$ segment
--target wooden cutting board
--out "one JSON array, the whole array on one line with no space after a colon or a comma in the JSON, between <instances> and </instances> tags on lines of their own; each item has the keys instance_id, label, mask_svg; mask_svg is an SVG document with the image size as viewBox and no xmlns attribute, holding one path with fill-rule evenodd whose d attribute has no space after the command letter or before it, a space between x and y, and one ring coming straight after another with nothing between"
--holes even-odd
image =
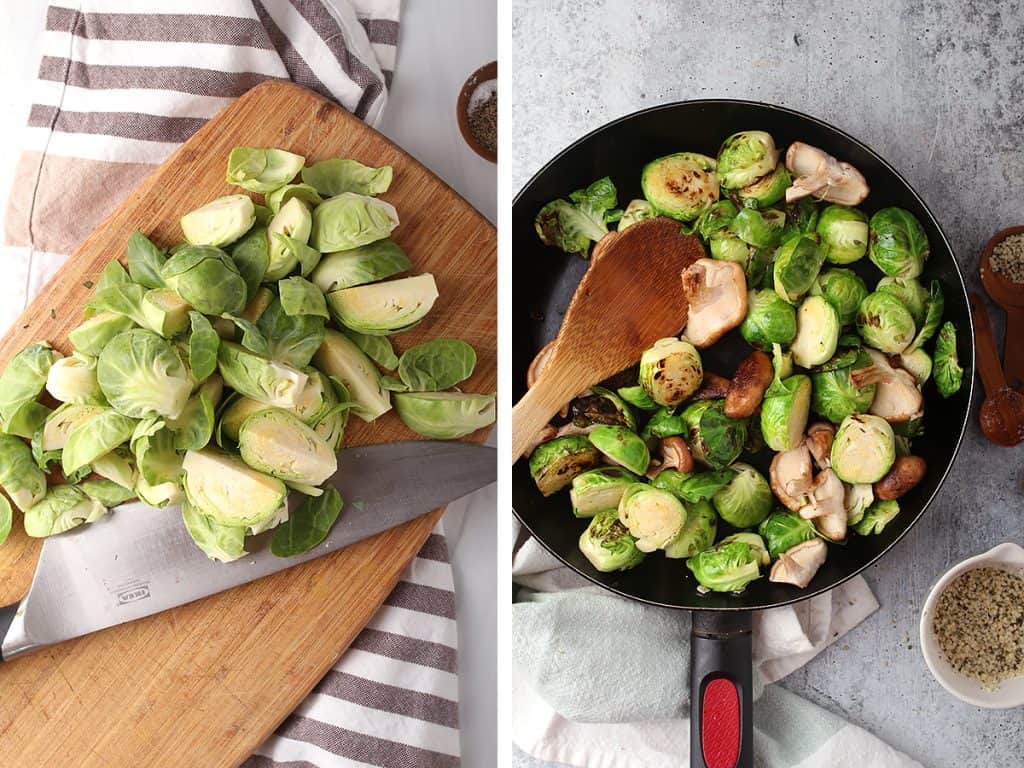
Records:
<instances>
[{"instance_id":1,"label":"wooden cutting board","mask_svg":"<svg viewBox=\"0 0 1024 768\"><path fill-rule=\"evenodd\" d=\"M238 765L292 711L341 655L388 595L442 513L437 510L413 522L314 561L194 603L0 664L0 766L209 767ZM462 338L475 347L479 363L465 390L490 393L496 389L496 236L490 224L431 172L375 131L319 95L289 83L269 82L252 89L202 128L127 198L79 248L0 342L0 369L23 346L44 338L67 353L66 333L81 321L81 309L92 293L83 283L97 280L104 265L114 256L123 257L128 237L137 227L165 246L182 240L178 217L215 197L241 191L224 181L227 155L235 145L276 146L302 154L310 162L340 156L394 168L394 184L384 197L398 208L401 223L392 236L409 254L416 272L433 272L441 296L421 326L394 339L397 352L426 339L444 336ZM0 605L14 602L28 591L40 544L24 535L18 514L10 539L0 550ZM352 418L346 434L346 446L416 438L391 411L371 425ZM483 429L468 438L480 443L487 434Z\"/></svg>"}]
</instances>

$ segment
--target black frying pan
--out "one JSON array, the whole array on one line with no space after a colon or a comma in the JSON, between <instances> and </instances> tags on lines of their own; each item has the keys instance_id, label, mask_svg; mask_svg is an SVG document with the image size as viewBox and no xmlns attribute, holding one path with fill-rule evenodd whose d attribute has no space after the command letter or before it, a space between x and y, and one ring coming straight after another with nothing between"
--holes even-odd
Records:
<instances>
[{"instance_id":1,"label":"black frying pan","mask_svg":"<svg viewBox=\"0 0 1024 768\"><path fill-rule=\"evenodd\" d=\"M675 103L638 112L605 125L569 146L537 173L515 199L512 220L514 264L513 291L513 390L516 401L524 394L527 368L537 351L557 334L565 309L589 262L541 245L533 228L534 215L545 203L609 174L618 188L620 205L640 196L640 172L645 162L673 152L694 151L714 156L723 138L739 130L756 129L770 131L782 152L793 140L802 140L854 165L866 176L872 192L861 207L867 214L893 204L915 213L928 234L932 251L921 280L940 279L945 295L945 317L956 323L965 384L956 396L943 401L931 385L925 387L925 435L914 440L914 452L925 458L930 468L924 481L900 500L901 513L879 536L851 537L845 546L830 545L827 560L806 590L762 580L751 583L741 595L696 592L697 584L682 561L652 555L631 571L607 574L596 571L578 550L577 542L588 521L572 517L566 492L544 499L533 484L524 460L514 465L512 486L514 511L527 529L556 557L591 581L619 595L653 605L694 610L691 656L691 765L712 768L728 764L721 759L735 748L739 766L752 766L751 671L751 611L785 605L825 592L857 574L886 553L918 520L937 493L954 460L966 426L973 387L974 357L973 331L964 282L949 243L925 203L895 169L864 144L824 122L792 110L755 102L719 99ZM735 330L702 354L705 369L728 377L750 349ZM865 259L854 266L872 287L882 274ZM746 459L766 472L770 450ZM637 311L623 306L609 311Z\"/></svg>"}]
</instances>

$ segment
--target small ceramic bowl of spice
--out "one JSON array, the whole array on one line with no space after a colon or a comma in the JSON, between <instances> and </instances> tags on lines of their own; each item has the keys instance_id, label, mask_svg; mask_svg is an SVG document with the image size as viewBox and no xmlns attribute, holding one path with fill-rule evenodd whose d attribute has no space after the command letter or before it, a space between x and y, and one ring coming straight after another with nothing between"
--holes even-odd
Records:
<instances>
[{"instance_id":1,"label":"small ceramic bowl of spice","mask_svg":"<svg viewBox=\"0 0 1024 768\"><path fill-rule=\"evenodd\" d=\"M953 695L968 703L985 708L1010 708L1024 705L1024 548L1014 543L1004 543L980 555L965 560L948 571L935 585L929 594L922 612L920 631L921 646L926 663L936 680Z\"/></svg>"},{"instance_id":2,"label":"small ceramic bowl of spice","mask_svg":"<svg viewBox=\"0 0 1024 768\"><path fill-rule=\"evenodd\" d=\"M497 61L481 66L467 79L460 92L457 104L457 116L460 130L465 141L479 156L493 163L497 162Z\"/></svg>"}]
</instances>

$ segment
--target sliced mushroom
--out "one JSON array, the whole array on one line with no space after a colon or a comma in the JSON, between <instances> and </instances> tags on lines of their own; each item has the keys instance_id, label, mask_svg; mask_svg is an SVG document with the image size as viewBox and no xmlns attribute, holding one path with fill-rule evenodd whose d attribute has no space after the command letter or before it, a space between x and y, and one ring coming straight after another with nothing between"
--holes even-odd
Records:
<instances>
[{"instance_id":1,"label":"sliced mushroom","mask_svg":"<svg viewBox=\"0 0 1024 768\"><path fill-rule=\"evenodd\" d=\"M805 439L806 444L818 468L823 470L830 468L830 453L836 430L832 424L825 422L815 422L808 427Z\"/></svg>"},{"instance_id":2,"label":"sliced mushroom","mask_svg":"<svg viewBox=\"0 0 1024 768\"><path fill-rule=\"evenodd\" d=\"M772 382L774 374L772 363L768 355L760 351L755 351L740 363L729 386L724 405L725 416L738 419L752 416L761 404L765 392Z\"/></svg>"},{"instance_id":3,"label":"sliced mushroom","mask_svg":"<svg viewBox=\"0 0 1024 768\"><path fill-rule=\"evenodd\" d=\"M661 459L654 459L648 469L647 474L648 478L653 480L658 473L667 469L676 469L688 473L693 470L694 462L690 451L684 440L677 435L661 439L659 450Z\"/></svg>"},{"instance_id":4,"label":"sliced mushroom","mask_svg":"<svg viewBox=\"0 0 1024 768\"><path fill-rule=\"evenodd\" d=\"M792 511L798 511L808 503L808 495L812 489L812 472L811 457L806 444L801 444L796 448L776 454L771 463L769 473L771 489L780 502Z\"/></svg>"},{"instance_id":5,"label":"sliced mushroom","mask_svg":"<svg viewBox=\"0 0 1024 768\"><path fill-rule=\"evenodd\" d=\"M847 205L858 205L867 197L869 190L865 177L854 167L846 162L842 162L820 149L802 142L793 142L786 152L785 165L794 177L793 183L786 191L786 201L791 202L810 195L825 201Z\"/></svg>"},{"instance_id":6,"label":"sliced mushroom","mask_svg":"<svg viewBox=\"0 0 1024 768\"><path fill-rule=\"evenodd\" d=\"M827 554L827 546L821 538L814 538L800 543L780 554L778 561L772 567L769 577L771 582L788 583L803 589L807 586L825 561Z\"/></svg>"},{"instance_id":7,"label":"sliced mushroom","mask_svg":"<svg viewBox=\"0 0 1024 768\"><path fill-rule=\"evenodd\" d=\"M845 539L847 528L847 514L845 506L845 486L832 469L826 469L819 473L814 481L808 504L801 508L797 514L806 519L813 519L816 527L821 534L834 541Z\"/></svg>"},{"instance_id":8,"label":"sliced mushroom","mask_svg":"<svg viewBox=\"0 0 1024 768\"><path fill-rule=\"evenodd\" d=\"M874 484L874 495L881 500L891 500L899 498L908 492L920 482L926 474L927 464L923 458L916 456L897 456L888 474Z\"/></svg>"},{"instance_id":9,"label":"sliced mushroom","mask_svg":"<svg viewBox=\"0 0 1024 768\"><path fill-rule=\"evenodd\" d=\"M869 409L870 413L883 418L890 423L903 423L919 417L923 414L923 396L912 374L902 369L893 368L884 354L872 349L865 349L873 361L871 366L856 372L855 386L864 386L857 381L876 384L875 396ZM855 378L853 373L850 380Z\"/></svg>"},{"instance_id":10,"label":"sliced mushroom","mask_svg":"<svg viewBox=\"0 0 1024 768\"><path fill-rule=\"evenodd\" d=\"M527 387L532 388L540 376L549 358L555 342L552 340L545 345L534 357L529 366L527 373Z\"/></svg>"},{"instance_id":11,"label":"sliced mushroom","mask_svg":"<svg viewBox=\"0 0 1024 768\"><path fill-rule=\"evenodd\" d=\"M683 289L689 305L685 337L698 348L709 347L728 331L739 326L745 317L747 310L748 297L744 272L739 263L703 258L697 260L682 272Z\"/></svg>"},{"instance_id":12,"label":"sliced mushroom","mask_svg":"<svg viewBox=\"0 0 1024 768\"><path fill-rule=\"evenodd\" d=\"M724 399L727 396L731 382L728 378L705 370L700 388L690 397L691 401L712 400Z\"/></svg>"}]
</instances>

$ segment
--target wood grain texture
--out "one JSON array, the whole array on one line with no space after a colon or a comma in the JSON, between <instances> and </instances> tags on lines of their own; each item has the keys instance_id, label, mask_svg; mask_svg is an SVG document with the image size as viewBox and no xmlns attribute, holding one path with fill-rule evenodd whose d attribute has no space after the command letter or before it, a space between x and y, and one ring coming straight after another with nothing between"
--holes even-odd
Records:
<instances>
[{"instance_id":1,"label":"wood grain texture","mask_svg":"<svg viewBox=\"0 0 1024 768\"><path fill-rule=\"evenodd\" d=\"M411 523L317 560L185 606L0 664L0 766L236 766L293 710L343 652L387 596L441 514L438 509ZM322 97L289 83L273 82L257 86L212 120L147 179L81 246L0 343L0 368L24 345L43 338L67 352L66 333L81 321L81 309L92 293L83 283L96 280L109 259L123 256L127 239L137 227L164 246L180 241L179 216L215 197L240 191L223 181L228 153L234 145L277 146L304 154L310 163L336 155L394 168L394 185L384 197L397 207L402 222L393 235L414 262L414 272L433 272L441 296L421 326L394 339L399 352L425 339L447 336L465 339L477 349L478 365L465 390L490 393L496 389L496 239L493 227L439 179L388 140ZM27 592L39 545L26 537L17 521L9 541L0 551L0 603L9 604ZM391 411L370 426L352 418L346 436L346 446L416 438ZM481 443L488 430L481 430L466 439Z\"/></svg>"}]
</instances>

